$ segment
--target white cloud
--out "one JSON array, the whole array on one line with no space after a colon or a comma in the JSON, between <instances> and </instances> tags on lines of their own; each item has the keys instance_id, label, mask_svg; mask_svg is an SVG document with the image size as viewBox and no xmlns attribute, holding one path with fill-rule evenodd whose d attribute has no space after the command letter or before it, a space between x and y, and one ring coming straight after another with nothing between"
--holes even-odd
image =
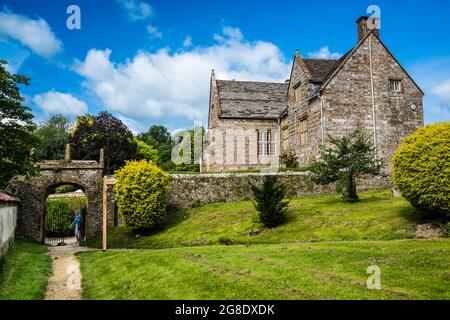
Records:
<instances>
[{"instance_id":1,"label":"white cloud","mask_svg":"<svg viewBox=\"0 0 450 320\"><path fill-rule=\"evenodd\" d=\"M63 93L52 90L45 93L40 94L33 96L33 102L39 107L47 114L54 113L52 114L76 115L80 115L84 114L88 112L88 106L84 101L80 100L68 93Z\"/></svg>"},{"instance_id":2,"label":"white cloud","mask_svg":"<svg viewBox=\"0 0 450 320\"><path fill-rule=\"evenodd\" d=\"M409 73L418 84L425 91L424 102L424 108L425 124L446 121L450 121L450 80L449 76L450 72L450 56L420 60L408 68Z\"/></svg>"},{"instance_id":3,"label":"white cloud","mask_svg":"<svg viewBox=\"0 0 450 320\"><path fill-rule=\"evenodd\" d=\"M122 115L116 115L116 117L122 121L134 135L136 135L147 130L148 128L141 123L135 120L125 117Z\"/></svg>"},{"instance_id":4,"label":"white cloud","mask_svg":"<svg viewBox=\"0 0 450 320\"><path fill-rule=\"evenodd\" d=\"M2 55L3 59L7 61L6 68L10 73L17 73L23 64L28 58L31 54L31 51L29 49L25 48L19 43L15 43L7 41L0 41L0 47L1 45L0 54Z\"/></svg>"},{"instance_id":5,"label":"white cloud","mask_svg":"<svg viewBox=\"0 0 450 320\"><path fill-rule=\"evenodd\" d=\"M151 38L162 38L162 32L160 32L156 27L149 25L145 28L147 28L147 32L151 35Z\"/></svg>"},{"instance_id":6,"label":"white cloud","mask_svg":"<svg viewBox=\"0 0 450 320\"><path fill-rule=\"evenodd\" d=\"M444 102L450 104L450 78L431 88L432 93L434 94Z\"/></svg>"},{"instance_id":7,"label":"white cloud","mask_svg":"<svg viewBox=\"0 0 450 320\"><path fill-rule=\"evenodd\" d=\"M176 128L193 120L205 120L208 112L209 86L211 69L215 69L218 78L227 79L266 81L276 81L283 82L289 74L290 68L290 63L286 61L279 48L272 43L260 41L250 42L244 40L239 29L224 28L223 34L215 37L218 42L208 47L196 47L190 50L172 53L167 49L161 49L155 52L139 51L132 59L128 59L122 63L114 63L111 59L111 53L109 49L104 50L90 49L84 61L76 61L74 70L85 78L84 85L98 96L106 109L117 112L128 118L138 121L159 118L161 122L170 123Z\"/></svg>"},{"instance_id":8,"label":"white cloud","mask_svg":"<svg viewBox=\"0 0 450 320\"><path fill-rule=\"evenodd\" d=\"M188 37L187 35L183 41L183 47L187 48L191 46L192 46L192 38L189 34Z\"/></svg>"},{"instance_id":9,"label":"white cloud","mask_svg":"<svg viewBox=\"0 0 450 320\"><path fill-rule=\"evenodd\" d=\"M341 57L342 55L341 53L337 52L335 52L331 53L328 46L323 46L325 47L321 47L319 51L312 52L308 53L308 55L310 58L329 59L337 59Z\"/></svg>"},{"instance_id":10,"label":"white cloud","mask_svg":"<svg viewBox=\"0 0 450 320\"><path fill-rule=\"evenodd\" d=\"M116 0L116 2L120 4L127 12L128 16L131 21L135 21L144 20L151 16L152 16L153 12L152 7L147 3L143 1L135 0Z\"/></svg>"},{"instance_id":11,"label":"white cloud","mask_svg":"<svg viewBox=\"0 0 450 320\"><path fill-rule=\"evenodd\" d=\"M214 39L219 42L222 43L226 43L241 42L243 39L243 35L239 28L227 27L223 27L221 35L214 35Z\"/></svg>"},{"instance_id":12,"label":"white cloud","mask_svg":"<svg viewBox=\"0 0 450 320\"><path fill-rule=\"evenodd\" d=\"M13 13L5 10L0 11L0 39L11 39L17 41L30 49L35 53L46 58L52 57L54 55L62 49L62 42L55 36L47 22L43 18L32 19L26 16Z\"/></svg>"}]
</instances>

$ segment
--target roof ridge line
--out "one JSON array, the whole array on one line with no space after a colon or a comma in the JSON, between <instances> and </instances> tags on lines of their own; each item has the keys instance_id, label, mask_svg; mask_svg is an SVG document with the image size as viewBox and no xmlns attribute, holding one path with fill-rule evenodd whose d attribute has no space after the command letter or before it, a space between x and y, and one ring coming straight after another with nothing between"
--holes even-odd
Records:
<instances>
[{"instance_id":1,"label":"roof ridge line","mask_svg":"<svg viewBox=\"0 0 450 320\"><path fill-rule=\"evenodd\" d=\"M240 82L255 83L259 83L276 84L287 84L287 82L268 82L264 81L246 80L232 80L220 79L216 79L216 81L234 82Z\"/></svg>"},{"instance_id":2,"label":"roof ridge line","mask_svg":"<svg viewBox=\"0 0 450 320\"><path fill-rule=\"evenodd\" d=\"M333 59L321 58L301 58L304 60L321 60L336 61L340 59L341 58L337 59Z\"/></svg>"}]
</instances>

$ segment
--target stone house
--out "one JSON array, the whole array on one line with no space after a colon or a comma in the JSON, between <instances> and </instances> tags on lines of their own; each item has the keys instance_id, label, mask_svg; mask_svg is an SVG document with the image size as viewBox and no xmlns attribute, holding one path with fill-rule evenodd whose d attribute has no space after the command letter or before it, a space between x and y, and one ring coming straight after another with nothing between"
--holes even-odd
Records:
<instances>
[{"instance_id":1,"label":"stone house","mask_svg":"<svg viewBox=\"0 0 450 320\"><path fill-rule=\"evenodd\" d=\"M369 27L369 17L362 17L357 20L358 40L353 48L337 60L303 58L297 50L294 56L290 78L284 83L272 83L218 80L212 72L211 80L208 125L209 132L205 141L201 167L203 171L215 171L245 169L258 169L278 165L279 155L289 149L295 150L300 166L305 166L318 156L319 146L327 144L327 136L339 137L349 132L359 125L372 135L378 159L383 160L386 164L385 170L390 171L390 157L401 142L402 138L423 126L423 92L380 39L380 30Z\"/></svg>"}]
</instances>

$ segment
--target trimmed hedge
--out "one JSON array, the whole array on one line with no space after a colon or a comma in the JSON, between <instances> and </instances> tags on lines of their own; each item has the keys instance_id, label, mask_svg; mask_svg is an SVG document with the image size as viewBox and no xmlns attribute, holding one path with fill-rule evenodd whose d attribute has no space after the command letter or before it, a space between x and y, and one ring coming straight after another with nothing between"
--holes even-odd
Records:
<instances>
[{"instance_id":1,"label":"trimmed hedge","mask_svg":"<svg viewBox=\"0 0 450 320\"><path fill-rule=\"evenodd\" d=\"M445 123L433 124L420 129L411 135L404 138L402 145L398 148L393 157L393 179L403 196L416 207L425 211L439 213L450 217L450 121Z\"/></svg>"},{"instance_id":2,"label":"trimmed hedge","mask_svg":"<svg viewBox=\"0 0 450 320\"><path fill-rule=\"evenodd\" d=\"M86 197L74 197L72 198L56 198L47 200L46 208L46 212L45 225L46 236L50 237L55 236L74 236L74 229L69 227L73 219L73 212L77 209L82 210L86 205Z\"/></svg>"},{"instance_id":3,"label":"trimmed hedge","mask_svg":"<svg viewBox=\"0 0 450 320\"><path fill-rule=\"evenodd\" d=\"M143 160L141 161L128 161L124 167L116 172L117 181L115 188L116 201L125 225L134 231L146 230L153 229L161 225L165 222L166 214L166 208L168 200L168 196L169 176L151 162Z\"/></svg>"}]
</instances>

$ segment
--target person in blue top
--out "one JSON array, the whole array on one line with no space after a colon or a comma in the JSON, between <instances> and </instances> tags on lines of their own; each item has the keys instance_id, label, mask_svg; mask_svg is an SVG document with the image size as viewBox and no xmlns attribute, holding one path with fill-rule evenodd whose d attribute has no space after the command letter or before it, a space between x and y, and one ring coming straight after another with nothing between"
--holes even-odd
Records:
<instances>
[{"instance_id":1,"label":"person in blue top","mask_svg":"<svg viewBox=\"0 0 450 320\"><path fill-rule=\"evenodd\" d=\"M82 220L83 218L80 210L76 210L75 213L75 215L72 223L70 227L75 226L75 235L76 239L79 244L82 244L81 228Z\"/></svg>"}]
</instances>

